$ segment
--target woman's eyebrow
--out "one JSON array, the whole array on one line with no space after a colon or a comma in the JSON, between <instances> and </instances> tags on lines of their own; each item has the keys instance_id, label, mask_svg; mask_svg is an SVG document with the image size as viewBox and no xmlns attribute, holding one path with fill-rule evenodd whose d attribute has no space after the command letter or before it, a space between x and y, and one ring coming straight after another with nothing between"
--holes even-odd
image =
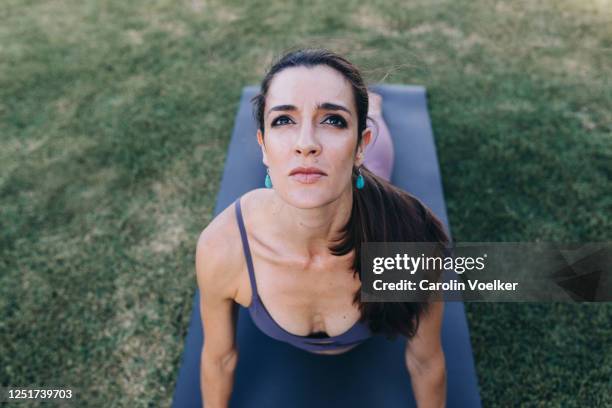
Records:
<instances>
[{"instance_id":1,"label":"woman's eyebrow","mask_svg":"<svg viewBox=\"0 0 612 408\"><path fill-rule=\"evenodd\" d=\"M284 104L286 105L278 105L271 108L270 108L266 114L267 117L272 111L293 111L297 110L296 106L292 105Z\"/></svg>"},{"instance_id":2,"label":"woman's eyebrow","mask_svg":"<svg viewBox=\"0 0 612 408\"><path fill-rule=\"evenodd\" d=\"M336 111L338 110L347 112L350 116L351 114L350 110L345 107L341 105L339 105L334 103L326 102L317 106L317 109L329 110Z\"/></svg>"}]
</instances>

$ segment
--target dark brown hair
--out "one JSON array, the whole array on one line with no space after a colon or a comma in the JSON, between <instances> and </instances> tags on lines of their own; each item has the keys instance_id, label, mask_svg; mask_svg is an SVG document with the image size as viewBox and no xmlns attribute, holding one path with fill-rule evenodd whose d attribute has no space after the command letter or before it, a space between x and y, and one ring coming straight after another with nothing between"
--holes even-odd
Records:
<instances>
[{"instance_id":1,"label":"dark brown hair","mask_svg":"<svg viewBox=\"0 0 612 408\"><path fill-rule=\"evenodd\" d=\"M349 221L339 232L339 239L329 248L332 254L338 256L345 255L354 250L353 271L361 276L361 242L437 242L444 246L448 243L448 237L441 222L418 198L394 186L362 166L362 173L366 184L360 191L353 187L353 204ZM271 82L275 75L286 68L301 66L312 67L319 65L326 65L336 70L344 76L351 85L357 110L358 123L357 146L361 143L362 133L366 126L368 107L368 90L358 69L345 58L326 49L303 49L287 53L274 63L265 76L261 84L260 93L253 98L255 118L262 133L264 132L264 113L266 96ZM360 302L360 290L353 297L361 312L361 320L367 322L373 332L393 336L401 334L409 338L415 335L418 328L420 315L427 311L427 302L385 302ZM353 186L358 175L358 169L354 167L352 176Z\"/></svg>"}]
</instances>

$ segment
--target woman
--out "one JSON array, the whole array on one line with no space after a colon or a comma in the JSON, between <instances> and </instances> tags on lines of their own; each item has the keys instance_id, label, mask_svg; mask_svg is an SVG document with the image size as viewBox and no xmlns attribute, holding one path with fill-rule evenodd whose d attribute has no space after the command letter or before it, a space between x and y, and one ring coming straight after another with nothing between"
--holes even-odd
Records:
<instances>
[{"instance_id":1,"label":"woman","mask_svg":"<svg viewBox=\"0 0 612 408\"><path fill-rule=\"evenodd\" d=\"M416 198L388 183L393 161L391 140L380 112L380 98L373 94L374 105L369 106L369 95L359 71L343 57L326 50L299 50L286 55L273 65L262 82L261 93L254 99L258 124L257 137L267 171L264 188L250 191L217 216L201 234L196 250L196 269L201 298L201 314L205 336L201 368L203 399L206 407L226 407L230 398L238 356L235 340L236 304L248 308L254 322L265 334L311 352L329 354L346 352L374 334L404 335L408 338L405 359L418 406L444 407L446 390L445 364L440 338L443 303L361 303L359 293L361 283L359 275L361 241L402 241L447 243L448 239L439 220ZM377 123L380 137L370 146L373 130L367 126L368 112Z\"/></svg>"}]
</instances>

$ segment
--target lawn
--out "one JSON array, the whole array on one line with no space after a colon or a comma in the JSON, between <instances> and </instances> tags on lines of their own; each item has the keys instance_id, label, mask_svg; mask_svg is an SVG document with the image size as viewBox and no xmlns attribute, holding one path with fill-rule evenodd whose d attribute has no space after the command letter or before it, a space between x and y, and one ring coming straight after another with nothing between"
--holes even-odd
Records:
<instances>
[{"instance_id":1,"label":"lawn","mask_svg":"<svg viewBox=\"0 0 612 408\"><path fill-rule=\"evenodd\" d=\"M426 85L453 236L458 241L611 241L612 225L612 2L606 0L491 1L487 0L330 2L315 0L297 6L281 0L253 2L188 0L169 1L3 0L0 9L0 385L66 385L80 392L87 406L144 407L170 405L195 291L194 251L198 233L210 222L241 87L258 82L274 57L294 46L328 46L357 63L370 81ZM612 304L467 304L467 312L484 406L612 406Z\"/></svg>"}]
</instances>

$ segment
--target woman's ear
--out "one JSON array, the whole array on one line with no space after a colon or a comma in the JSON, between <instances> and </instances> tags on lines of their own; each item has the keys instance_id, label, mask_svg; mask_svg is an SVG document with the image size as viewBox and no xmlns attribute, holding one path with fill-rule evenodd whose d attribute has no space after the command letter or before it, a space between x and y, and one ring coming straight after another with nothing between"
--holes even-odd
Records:
<instances>
[{"instance_id":1,"label":"woman's ear","mask_svg":"<svg viewBox=\"0 0 612 408\"><path fill-rule=\"evenodd\" d=\"M370 143L372 135L372 131L370 127L367 127L362 133L361 143L360 144L357 149L355 166L356 164L357 168L359 166L363 163L364 159L364 153L366 146Z\"/></svg>"},{"instance_id":2,"label":"woman's ear","mask_svg":"<svg viewBox=\"0 0 612 408\"><path fill-rule=\"evenodd\" d=\"M257 131L257 140L262 150L262 161L265 166L268 167L266 152L264 141L263 134L259 128Z\"/></svg>"}]
</instances>

